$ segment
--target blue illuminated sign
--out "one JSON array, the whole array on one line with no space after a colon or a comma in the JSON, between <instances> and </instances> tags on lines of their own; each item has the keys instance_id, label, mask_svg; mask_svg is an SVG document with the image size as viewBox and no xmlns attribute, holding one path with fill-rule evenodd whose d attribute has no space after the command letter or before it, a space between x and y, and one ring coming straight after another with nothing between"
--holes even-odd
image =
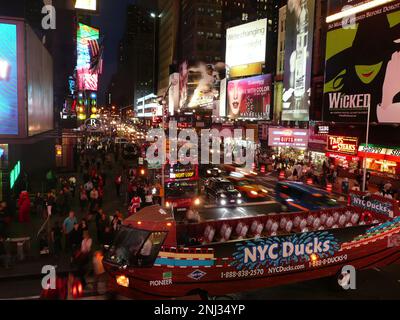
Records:
<instances>
[{"instance_id":1,"label":"blue illuminated sign","mask_svg":"<svg viewBox=\"0 0 400 320\"><path fill-rule=\"evenodd\" d=\"M13 24L0 23L0 125L0 135L18 135L18 74L17 51L17 26Z\"/></svg>"}]
</instances>

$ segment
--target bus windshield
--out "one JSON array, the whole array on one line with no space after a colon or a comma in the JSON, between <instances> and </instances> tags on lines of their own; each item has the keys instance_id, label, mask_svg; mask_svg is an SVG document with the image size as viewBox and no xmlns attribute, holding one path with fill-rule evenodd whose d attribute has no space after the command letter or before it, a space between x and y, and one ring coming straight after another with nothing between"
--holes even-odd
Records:
<instances>
[{"instance_id":1,"label":"bus windshield","mask_svg":"<svg viewBox=\"0 0 400 320\"><path fill-rule=\"evenodd\" d=\"M130 265L135 264L135 260L134 262L133 259L139 252L150 232L144 230L140 230L131 228L123 227L118 233L112 246L106 255L106 259L110 260L111 262L116 263L120 265Z\"/></svg>"},{"instance_id":2,"label":"bus windshield","mask_svg":"<svg viewBox=\"0 0 400 320\"><path fill-rule=\"evenodd\" d=\"M192 198L196 196L197 196L197 183L195 182L174 182L172 183L168 183L167 185L166 192L166 196L169 198Z\"/></svg>"},{"instance_id":3,"label":"bus windshield","mask_svg":"<svg viewBox=\"0 0 400 320\"><path fill-rule=\"evenodd\" d=\"M105 255L105 259L113 263L123 266L135 266L142 267L151 266L156 258L162 244L166 237L166 232L154 232L126 227L122 227L122 229L118 232L113 244L110 249Z\"/></svg>"}]
</instances>

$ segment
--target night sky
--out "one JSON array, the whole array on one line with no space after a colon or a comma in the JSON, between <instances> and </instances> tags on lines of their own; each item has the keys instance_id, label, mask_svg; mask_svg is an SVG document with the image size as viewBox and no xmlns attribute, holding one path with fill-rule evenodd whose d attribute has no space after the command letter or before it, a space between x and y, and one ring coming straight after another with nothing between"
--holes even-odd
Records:
<instances>
[{"instance_id":1,"label":"night sky","mask_svg":"<svg viewBox=\"0 0 400 320\"><path fill-rule=\"evenodd\" d=\"M99 95L98 99L99 105L104 105L106 101L105 98L105 93L109 83L113 75L117 70L118 62L118 50L119 42L122 38L125 29L126 15L126 9L127 5L136 3L136 0L120 0L116 1L104 0L100 0L100 15L93 17L92 22L93 26L100 28L101 35L105 35L105 49L104 56L103 73L100 77L99 91Z\"/></svg>"}]
</instances>

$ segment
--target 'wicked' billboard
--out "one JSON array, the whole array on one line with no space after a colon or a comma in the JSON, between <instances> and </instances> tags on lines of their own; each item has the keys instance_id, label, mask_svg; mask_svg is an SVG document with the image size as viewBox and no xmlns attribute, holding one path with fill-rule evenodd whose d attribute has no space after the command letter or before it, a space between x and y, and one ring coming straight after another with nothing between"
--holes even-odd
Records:
<instances>
[{"instance_id":1,"label":"'wicked' billboard","mask_svg":"<svg viewBox=\"0 0 400 320\"><path fill-rule=\"evenodd\" d=\"M384 123L400 123L400 2L396 2L361 12L351 18L337 21L328 25L326 53L326 62L324 92L324 120L339 122L366 122L369 107L371 114L371 122Z\"/></svg>"}]
</instances>

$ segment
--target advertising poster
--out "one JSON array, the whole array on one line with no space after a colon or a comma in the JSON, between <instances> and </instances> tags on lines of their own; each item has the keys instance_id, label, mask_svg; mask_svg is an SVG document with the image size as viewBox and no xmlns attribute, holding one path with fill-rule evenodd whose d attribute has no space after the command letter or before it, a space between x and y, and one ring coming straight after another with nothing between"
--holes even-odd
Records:
<instances>
[{"instance_id":1,"label":"advertising poster","mask_svg":"<svg viewBox=\"0 0 400 320\"><path fill-rule=\"evenodd\" d=\"M235 119L256 119L271 120L271 75L269 74L252 77L228 82L228 117Z\"/></svg>"},{"instance_id":2,"label":"advertising poster","mask_svg":"<svg viewBox=\"0 0 400 320\"><path fill-rule=\"evenodd\" d=\"M324 120L339 122L366 122L369 109L371 114L371 122L384 123L400 123L400 69L400 2L396 1L362 12L346 20L339 20L328 24L324 94ZM337 7L331 6L334 13L341 10Z\"/></svg>"},{"instance_id":3,"label":"advertising poster","mask_svg":"<svg viewBox=\"0 0 400 320\"><path fill-rule=\"evenodd\" d=\"M170 75L169 84L170 82L169 97L168 102L169 112L172 117L179 108L179 73L174 73Z\"/></svg>"},{"instance_id":4,"label":"advertising poster","mask_svg":"<svg viewBox=\"0 0 400 320\"><path fill-rule=\"evenodd\" d=\"M90 64L91 60L88 40L99 40L99 30L84 24L79 23L78 27L77 36L77 68L78 90L82 91L87 90L93 91L97 91L98 87L98 74L92 74L90 70Z\"/></svg>"},{"instance_id":5,"label":"advertising poster","mask_svg":"<svg viewBox=\"0 0 400 320\"><path fill-rule=\"evenodd\" d=\"M223 62L214 64L208 64L201 62L194 64L190 64L187 62L183 62L180 67L180 78L179 82L180 98L180 108L195 108L199 107L212 110L214 108L215 102L219 100L220 88L220 83L223 78L225 78L225 65Z\"/></svg>"},{"instance_id":6,"label":"advertising poster","mask_svg":"<svg viewBox=\"0 0 400 320\"><path fill-rule=\"evenodd\" d=\"M266 54L267 32L267 19L262 19L227 29L226 38L226 63L229 68L242 65L261 62L261 63L265 62Z\"/></svg>"},{"instance_id":7,"label":"advertising poster","mask_svg":"<svg viewBox=\"0 0 400 320\"><path fill-rule=\"evenodd\" d=\"M0 23L0 135L18 135L18 73L17 50L17 25L14 24Z\"/></svg>"},{"instance_id":8,"label":"advertising poster","mask_svg":"<svg viewBox=\"0 0 400 320\"><path fill-rule=\"evenodd\" d=\"M282 121L309 121L309 113L311 89L311 75L312 61L313 39L315 0L288 0L287 9L286 25L285 44L285 63L283 100Z\"/></svg>"}]
</instances>

